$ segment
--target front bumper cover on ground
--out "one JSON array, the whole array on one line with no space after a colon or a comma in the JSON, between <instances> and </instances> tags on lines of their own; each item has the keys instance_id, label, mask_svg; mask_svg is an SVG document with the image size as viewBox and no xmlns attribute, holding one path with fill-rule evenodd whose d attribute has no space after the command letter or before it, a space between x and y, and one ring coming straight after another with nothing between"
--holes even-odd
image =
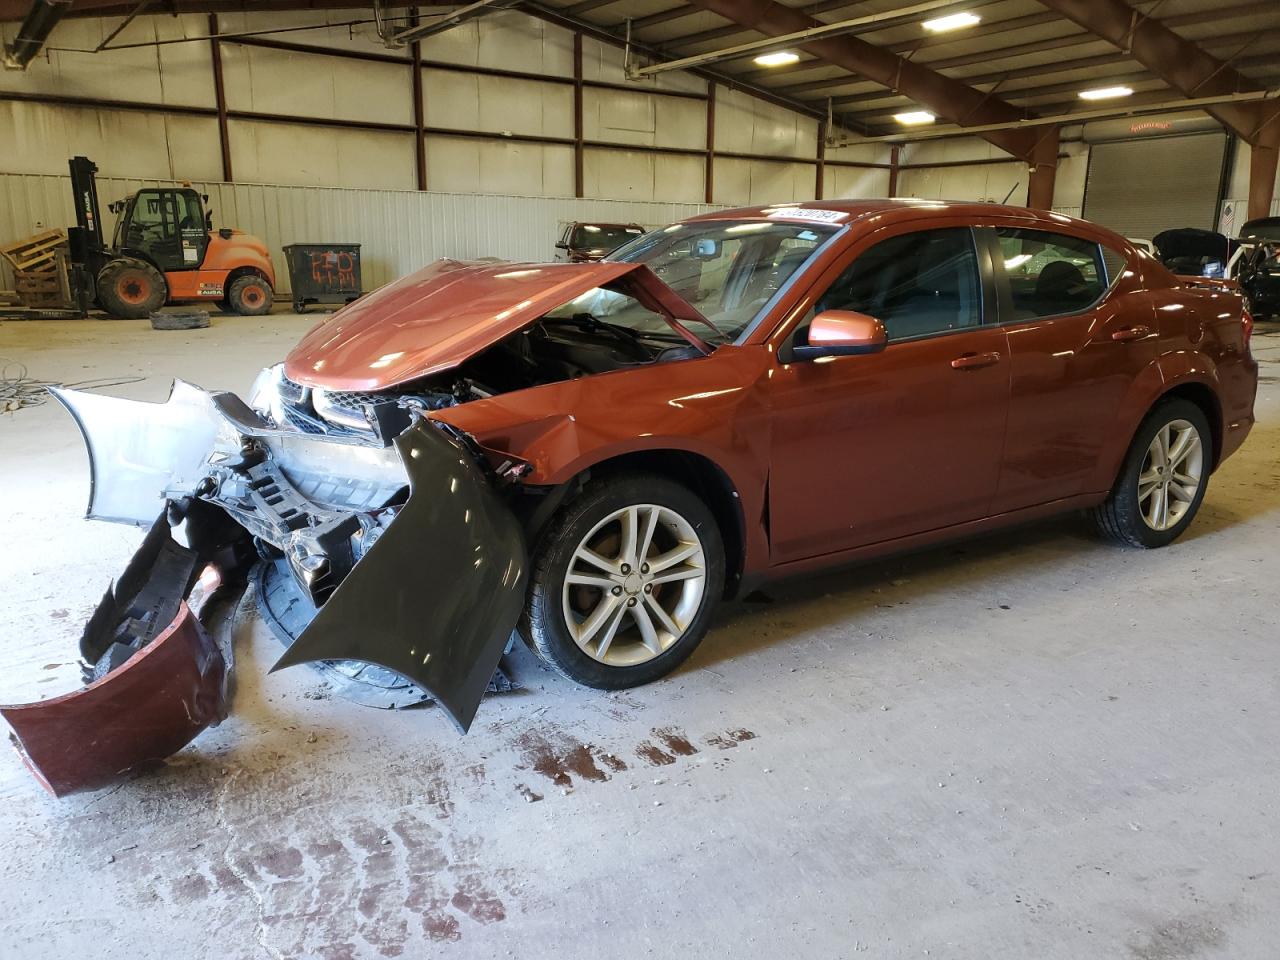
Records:
<instances>
[{"instance_id":1,"label":"front bumper cover on ground","mask_svg":"<svg viewBox=\"0 0 1280 960\"><path fill-rule=\"evenodd\" d=\"M307 436L269 423L231 394L208 393L178 380L167 403L152 404L66 390L55 391L81 428L89 453L92 481L88 517L153 526L138 555L92 619L81 644L90 686L54 700L0 708L16 733L24 758L55 794L93 788L172 753L226 714L231 645L213 641L186 602L202 570L213 569L229 582L243 584L253 555L288 568L308 598L307 621L272 670L309 661L357 661L393 671L437 700L461 732L468 729L520 614L528 565L521 527L477 447L433 420L416 419L387 446L345 438ZM170 535L170 524L188 543L182 546Z\"/></svg>"}]
</instances>

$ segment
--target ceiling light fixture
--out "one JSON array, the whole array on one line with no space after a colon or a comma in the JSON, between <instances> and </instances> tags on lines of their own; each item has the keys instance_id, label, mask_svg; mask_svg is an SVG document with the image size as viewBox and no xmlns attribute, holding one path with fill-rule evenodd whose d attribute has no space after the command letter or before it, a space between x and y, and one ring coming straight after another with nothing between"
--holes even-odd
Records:
<instances>
[{"instance_id":1,"label":"ceiling light fixture","mask_svg":"<svg viewBox=\"0 0 1280 960\"><path fill-rule=\"evenodd\" d=\"M939 33L977 25L981 20L980 16L967 12L962 12L922 22L923 28L931 32Z\"/></svg>"},{"instance_id":2,"label":"ceiling light fixture","mask_svg":"<svg viewBox=\"0 0 1280 960\"><path fill-rule=\"evenodd\" d=\"M912 111L896 114L892 117L898 122L905 125L920 125L933 123L936 119L935 115L927 111Z\"/></svg>"},{"instance_id":3,"label":"ceiling light fixture","mask_svg":"<svg viewBox=\"0 0 1280 960\"><path fill-rule=\"evenodd\" d=\"M1108 99L1129 96L1134 92L1131 87L1123 86L1112 86L1081 91L1078 96L1082 99L1091 101Z\"/></svg>"},{"instance_id":4,"label":"ceiling light fixture","mask_svg":"<svg viewBox=\"0 0 1280 960\"><path fill-rule=\"evenodd\" d=\"M754 58L754 63L761 66L772 67L792 64L799 61L799 55L790 51L777 51L759 55Z\"/></svg>"}]
</instances>

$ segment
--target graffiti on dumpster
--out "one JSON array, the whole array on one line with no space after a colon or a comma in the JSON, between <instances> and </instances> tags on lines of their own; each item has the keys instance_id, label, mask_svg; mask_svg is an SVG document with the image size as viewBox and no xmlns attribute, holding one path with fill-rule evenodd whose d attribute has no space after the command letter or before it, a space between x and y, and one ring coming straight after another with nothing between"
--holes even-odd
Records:
<instances>
[{"instance_id":1,"label":"graffiti on dumpster","mask_svg":"<svg viewBox=\"0 0 1280 960\"><path fill-rule=\"evenodd\" d=\"M323 290L349 290L355 288L357 283L355 273L357 261L353 253L346 251L321 250L310 253L311 278Z\"/></svg>"}]
</instances>

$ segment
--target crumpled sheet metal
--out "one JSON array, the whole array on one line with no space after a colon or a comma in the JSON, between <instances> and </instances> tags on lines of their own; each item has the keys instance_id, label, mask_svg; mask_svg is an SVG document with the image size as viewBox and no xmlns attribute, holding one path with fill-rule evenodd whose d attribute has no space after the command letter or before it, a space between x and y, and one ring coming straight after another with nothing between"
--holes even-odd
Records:
<instances>
[{"instance_id":1,"label":"crumpled sheet metal","mask_svg":"<svg viewBox=\"0 0 1280 960\"><path fill-rule=\"evenodd\" d=\"M378 665L401 675L431 694L462 733L468 730L520 615L528 572L527 553L520 525L465 447L426 421L418 421L394 441L409 477L410 495L404 507L271 670L321 660L353 660Z\"/></svg>"},{"instance_id":2,"label":"crumpled sheet metal","mask_svg":"<svg viewBox=\"0 0 1280 960\"><path fill-rule=\"evenodd\" d=\"M227 717L229 694L229 641L225 652L184 601L175 619L156 638L117 669L76 692L34 703L0 706L0 713L12 728L14 744L37 779L56 797L103 787L135 771L153 767L192 741L201 731Z\"/></svg>"}]
</instances>

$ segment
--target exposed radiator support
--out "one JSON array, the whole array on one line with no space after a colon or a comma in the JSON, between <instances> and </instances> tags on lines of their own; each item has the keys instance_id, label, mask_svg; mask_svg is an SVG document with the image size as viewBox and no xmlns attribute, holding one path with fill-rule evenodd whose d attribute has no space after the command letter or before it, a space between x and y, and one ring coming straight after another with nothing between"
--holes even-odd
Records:
<instances>
[{"instance_id":1,"label":"exposed radiator support","mask_svg":"<svg viewBox=\"0 0 1280 960\"><path fill-rule=\"evenodd\" d=\"M72 0L33 0L32 6L22 23L13 42L5 48L3 62L5 69L23 70L39 52L55 26L71 10Z\"/></svg>"}]
</instances>

